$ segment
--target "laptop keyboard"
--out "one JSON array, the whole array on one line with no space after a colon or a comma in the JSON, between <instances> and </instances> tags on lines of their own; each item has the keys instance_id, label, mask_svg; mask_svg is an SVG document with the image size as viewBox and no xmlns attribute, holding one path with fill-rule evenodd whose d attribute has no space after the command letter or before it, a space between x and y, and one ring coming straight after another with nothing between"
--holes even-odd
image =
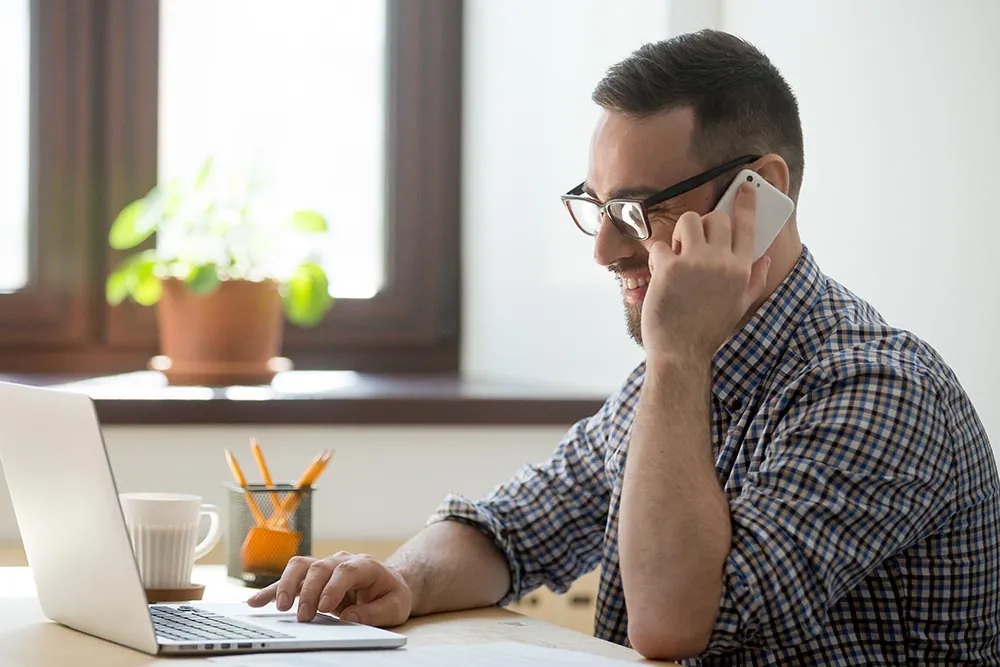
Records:
<instances>
[{"instance_id":1,"label":"laptop keyboard","mask_svg":"<svg viewBox=\"0 0 1000 667\"><path fill-rule=\"evenodd\" d=\"M186 641L209 640L207 641L232 640L291 638L291 635L275 632L220 615L186 606L172 607L151 605L150 609L156 634L163 639Z\"/></svg>"}]
</instances>

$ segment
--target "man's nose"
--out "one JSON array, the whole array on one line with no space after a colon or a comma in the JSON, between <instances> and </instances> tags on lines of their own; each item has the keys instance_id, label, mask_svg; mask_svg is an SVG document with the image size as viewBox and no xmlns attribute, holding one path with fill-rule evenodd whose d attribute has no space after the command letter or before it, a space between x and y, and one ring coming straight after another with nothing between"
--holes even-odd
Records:
<instances>
[{"instance_id":1,"label":"man's nose","mask_svg":"<svg viewBox=\"0 0 1000 667\"><path fill-rule=\"evenodd\" d=\"M638 242L627 238L620 233L612 222L605 216L598 230L594 243L594 259L600 265L606 267L618 261L636 254L636 246Z\"/></svg>"}]
</instances>

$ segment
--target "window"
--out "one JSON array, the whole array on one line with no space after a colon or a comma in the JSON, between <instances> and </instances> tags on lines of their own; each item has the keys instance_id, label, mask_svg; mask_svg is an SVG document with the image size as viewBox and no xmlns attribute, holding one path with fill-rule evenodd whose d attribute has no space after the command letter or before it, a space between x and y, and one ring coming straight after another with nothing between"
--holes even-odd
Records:
<instances>
[{"instance_id":1,"label":"window","mask_svg":"<svg viewBox=\"0 0 1000 667\"><path fill-rule=\"evenodd\" d=\"M3 3L0 49L12 60L4 63L2 122L15 124L4 127L0 136L13 137L11 151L5 140L1 162L10 198L4 197L0 206L2 243L13 262L5 272L4 289L0 291L0 370L30 371L62 357L69 347L87 347L87 334L94 314L87 306L90 293L87 281L93 269L88 231L98 194L94 187L94 89L92 85L95 27L88 0L16 1ZM49 359L34 358L32 353L44 350Z\"/></svg>"},{"instance_id":2,"label":"window","mask_svg":"<svg viewBox=\"0 0 1000 667\"><path fill-rule=\"evenodd\" d=\"M159 180L195 173L209 155L224 165L248 165L256 177L269 184L274 200L285 209L306 206L317 210L329 220L335 237L328 251L326 264L334 297L368 299L384 287L385 141L386 0L301 0L279 3L272 0L160 0Z\"/></svg>"},{"instance_id":3,"label":"window","mask_svg":"<svg viewBox=\"0 0 1000 667\"><path fill-rule=\"evenodd\" d=\"M20 253L21 271L14 257L0 274L0 372L110 373L141 369L157 351L155 310L127 303L111 309L103 300L104 278L122 256L107 247L107 231L118 210L156 184L212 155L226 163L247 156L268 175L277 198L326 212L335 236L326 256L336 303L322 324L309 329L287 326L284 353L300 368L335 368L387 372L449 372L458 368L461 20L461 0L299 0L280 4L266 0L158 0L25 0L5 3L0 28L0 53L8 64L19 63L30 94L19 124L12 104L0 111L0 138L31 136L18 165L16 150L0 155L0 176L12 169L22 180L4 178L4 187L19 187L28 206L19 213L4 196L0 209L3 252ZM5 100L26 98L25 85L5 66L0 85Z\"/></svg>"},{"instance_id":4,"label":"window","mask_svg":"<svg viewBox=\"0 0 1000 667\"><path fill-rule=\"evenodd\" d=\"M2 3L0 7L0 62L6 63L0 70L0 96L5 102L0 108L0 146L6 147L0 153L0 232L4 241L0 245L0 293L17 291L28 284L28 228L27 211L28 193L29 69L29 38L30 32L29 9L27 0Z\"/></svg>"}]
</instances>

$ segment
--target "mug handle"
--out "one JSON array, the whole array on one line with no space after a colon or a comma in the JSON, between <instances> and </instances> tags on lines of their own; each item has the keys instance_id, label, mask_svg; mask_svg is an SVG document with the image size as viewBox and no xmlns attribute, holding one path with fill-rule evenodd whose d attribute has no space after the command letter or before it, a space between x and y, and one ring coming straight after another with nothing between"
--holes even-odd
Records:
<instances>
[{"instance_id":1,"label":"mug handle","mask_svg":"<svg viewBox=\"0 0 1000 667\"><path fill-rule=\"evenodd\" d=\"M221 517L219 508L211 504L202 504L200 508L200 513L202 516L207 515L210 520L210 524L208 533L204 539L195 547L194 560L197 561L206 555L218 544L222 537L221 524Z\"/></svg>"}]
</instances>

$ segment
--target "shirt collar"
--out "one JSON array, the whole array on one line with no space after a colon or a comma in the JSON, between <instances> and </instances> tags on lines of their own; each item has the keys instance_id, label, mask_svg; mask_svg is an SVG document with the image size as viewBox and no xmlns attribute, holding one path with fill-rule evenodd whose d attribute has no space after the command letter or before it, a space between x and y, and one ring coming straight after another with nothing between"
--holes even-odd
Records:
<instances>
[{"instance_id":1,"label":"shirt collar","mask_svg":"<svg viewBox=\"0 0 1000 667\"><path fill-rule=\"evenodd\" d=\"M776 363L799 326L821 294L825 279L811 253L803 246L802 254L790 273L742 329L727 341L715 354L713 362L713 392L730 411L739 411L750 400L758 385Z\"/></svg>"}]
</instances>

